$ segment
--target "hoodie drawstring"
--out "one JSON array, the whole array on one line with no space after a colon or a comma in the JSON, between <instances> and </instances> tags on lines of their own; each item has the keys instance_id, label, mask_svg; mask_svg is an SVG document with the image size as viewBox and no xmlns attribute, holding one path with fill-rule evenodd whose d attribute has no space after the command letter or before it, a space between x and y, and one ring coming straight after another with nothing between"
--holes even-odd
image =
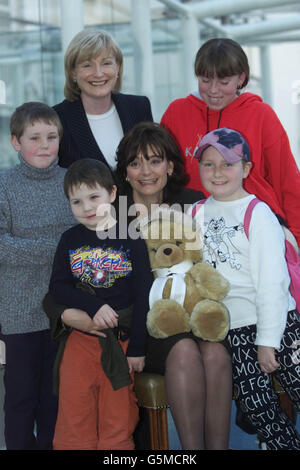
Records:
<instances>
[{"instance_id":1,"label":"hoodie drawstring","mask_svg":"<svg viewBox=\"0 0 300 470\"><path fill-rule=\"evenodd\" d=\"M209 108L207 105L207 125L206 134L209 133ZM224 110L221 110L219 114L218 122L217 125L217 129L219 129L221 120L222 112Z\"/></svg>"}]
</instances>

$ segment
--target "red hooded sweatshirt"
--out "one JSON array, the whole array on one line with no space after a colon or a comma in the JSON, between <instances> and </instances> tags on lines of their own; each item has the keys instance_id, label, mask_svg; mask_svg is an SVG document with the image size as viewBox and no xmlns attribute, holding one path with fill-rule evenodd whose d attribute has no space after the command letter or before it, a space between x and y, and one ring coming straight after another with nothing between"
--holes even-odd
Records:
<instances>
[{"instance_id":1,"label":"red hooded sweatshirt","mask_svg":"<svg viewBox=\"0 0 300 470\"><path fill-rule=\"evenodd\" d=\"M191 94L185 98L175 100L169 106L162 117L161 124L171 132L177 141L185 158L186 170L190 176L188 187L202 191L208 196L201 183L197 161L193 157L200 139L208 132L217 128L226 127L239 131L246 139L250 148L250 156L253 166L249 176L244 181L245 190L255 195L270 206L273 211L285 219L300 245L300 173L291 151L287 135L275 112L268 104L264 103L259 96L251 93L245 92L239 96L231 103L221 111L210 110L203 100Z\"/></svg>"}]
</instances>

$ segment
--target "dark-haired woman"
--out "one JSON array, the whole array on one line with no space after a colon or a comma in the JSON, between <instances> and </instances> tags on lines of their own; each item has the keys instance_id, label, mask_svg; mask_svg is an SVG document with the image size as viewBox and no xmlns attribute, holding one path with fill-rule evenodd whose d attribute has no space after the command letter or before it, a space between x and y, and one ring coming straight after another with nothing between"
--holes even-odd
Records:
<instances>
[{"instance_id":1,"label":"dark-haired woman","mask_svg":"<svg viewBox=\"0 0 300 470\"><path fill-rule=\"evenodd\" d=\"M182 449L228 449L231 402L232 398L231 359L223 344L200 341L191 333L174 335L165 339L156 339L149 336L145 370L164 375L168 400L181 443ZM117 151L116 181L121 194L127 194L129 206L136 205L136 210L131 212L151 211L151 207L163 204L183 209L204 195L200 192L185 188L188 178L184 168L184 163L178 147L171 135L164 127L154 123L139 123L121 141Z\"/></svg>"}]
</instances>

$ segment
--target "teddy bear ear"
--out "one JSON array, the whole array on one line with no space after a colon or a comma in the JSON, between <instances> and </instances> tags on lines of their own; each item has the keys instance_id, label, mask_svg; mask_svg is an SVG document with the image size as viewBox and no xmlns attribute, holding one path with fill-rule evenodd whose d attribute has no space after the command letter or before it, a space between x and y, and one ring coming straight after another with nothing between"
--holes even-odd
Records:
<instances>
[{"instance_id":1,"label":"teddy bear ear","mask_svg":"<svg viewBox=\"0 0 300 470\"><path fill-rule=\"evenodd\" d=\"M151 231L151 238L154 237L160 238L159 234L161 233L160 225L163 223L165 227L173 225L174 226L180 227L184 226L184 231L180 230L181 236L184 232L188 238L191 238L193 234L197 233L196 238L201 238L201 227L199 227L193 218L189 215L183 212L165 207L160 206L155 210L151 212L150 216L145 217L141 218L138 222L139 229L143 237L147 239Z\"/></svg>"}]
</instances>

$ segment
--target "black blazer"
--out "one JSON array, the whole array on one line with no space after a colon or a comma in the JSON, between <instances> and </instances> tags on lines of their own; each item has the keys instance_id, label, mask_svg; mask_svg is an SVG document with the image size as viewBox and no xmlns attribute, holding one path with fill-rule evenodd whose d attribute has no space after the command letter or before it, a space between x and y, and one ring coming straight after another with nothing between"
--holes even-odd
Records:
<instances>
[{"instance_id":1,"label":"black blazer","mask_svg":"<svg viewBox=\"0 0 300 470\"><path fill-rule=\"evenodd\" d=\"M107 163L91 131L81 99L72 102L66 100L54 106L54 108L58 114L61 120L63 128L63 135L59 149L59 166L66 168L73 162L79 159L88 158L92 158L100 160L107 164ZM124 136L137 122L148 121L153 121L153 119L150 102L148 98L144 96L128 95L119 93L117 94L112 94L112 99L116 107L123 128Z\"/></svg>"}]
</instances>

